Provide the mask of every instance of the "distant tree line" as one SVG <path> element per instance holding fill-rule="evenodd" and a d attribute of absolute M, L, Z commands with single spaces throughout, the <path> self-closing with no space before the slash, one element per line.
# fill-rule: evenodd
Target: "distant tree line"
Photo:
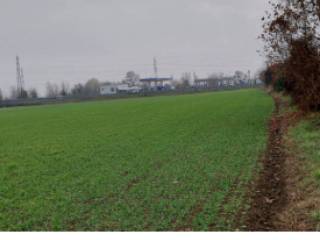
<path fill-rule="evenodd" d="M 95 78 L 91 78 L 84 84 L 79 83 L 70 88 L 68 84 L 64 83 L 59 84 L 53 83 L 48 82 L 45 87 L 45 98 L 71 97 L 86 97 L 84 96 L 92 97 L 100 95 L 100 84 L 99 80 Z M 13 99 L 11 100 L 20 99 L 36 99 L 40 97 L 36 88 L 30 88 L 29 90 L 21 89 L 19 90 L 15 87 L 11 87 L 10 92 L 8 97 L 4 97 L 2 90 L 0 88 L 0 101 L 7 99 Z"/>
<path fill-rule="evenodd" d="M 83 98 L 88 97 L 92 98 L 100 95 L 100 91 L 101 83 L 97 78 L 92 78 L 83 83 L 77 83 L 70 87 L 70 85 L 64 82 L 59 84 L 50 82 L 47 82 L 45 86 L 45 92 L 40 95 L 48 99 L 61 98 Z M 179 79 L 173 79 L 170 87 L 165 86 L 162 91 L 174 89 L 180 91 L 188 91 L 193 89 L 194 83 L 198 78 L 197 73 L 184 72 Z M 10 93 L 9 97 L 4 97 L 0 88 L 0 102 L 4 99 L 10 99 L 14 100 L 19 99 L 36 99 L 41 97 L 36 88 L 30 88 L 29 90 L 21 89 L 18 90 L 15 86 L 10 89 Z M 135 86 L 140 86 L 142 92 L 151 90 L 144 89 L 144 85 L 140 81 L 140 75 L 133 71 L 128 71 L 122 81 L 117 84 L 125 84 L 130 87 Z M 225 75 L 221 73 L 215 73 L 210 75 L 207 79 L 209 84 L 208 88 L 217 88 L 219 82 Z M 244 79 L 246 75 L 240 71 L 236 71 L 234 78 Z M 106 82 L 103 83 L 107 84 Z"/>
<path fill-rule="evenodd" d="M 38 93 L 36 89 L 34 88 L 29 89 L 29 90 L 22 89 L 21 88 L 19 92 L 16 87 L 11 87 L 10 91 L 10 95 L 9 99 L 21 99 L 34 98 L 32 99 L 38 98 Z"/>
<path fill-rule="evenodd" d="M 84 84 L 79 83 L 74 85 L 71 89 L 68 84 L 64 83 L 63 83 L 59 86 L 58 84 L 52 83 L 47 83 L 46 88 L 46 97 L 49 98 L 65 97 L 70 96 L 82 97 L 83 96 L 96 96 L 100 94 L 100 84 L 99 80 L 95 78 L 91 78 Z"/>

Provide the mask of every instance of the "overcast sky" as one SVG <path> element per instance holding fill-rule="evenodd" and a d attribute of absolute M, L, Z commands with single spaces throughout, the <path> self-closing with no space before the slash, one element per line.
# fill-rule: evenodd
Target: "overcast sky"
<path fill-rule="evenodd" d="M 16 86 L 15 56 L 19 54 L 25 74 L 26 88 L 35 87 L 43 90 L 46 82 L 65 82 L 71 85 L 78 82 L 83 82 L 92 77 L 96 77 L 103 81 L 120 81 L 128 70 L 134 70 L 143 77 L 153 76 L 152 60 L 154 56 L 158 59 L 159 75 L 179 77 L 183 71 L 196 72 L 199 76 L 204 77 L 213 72 L 220 72 L 231 73 L 236 70 L 255 71 L 263 64 L 263 59 L 255 52 L 262 47 L 257 37 L 261 31 L 261 17 L 266 9 L 268 0 L 0 0 L 0 88 L 6 91 L 11 86 Z"/>

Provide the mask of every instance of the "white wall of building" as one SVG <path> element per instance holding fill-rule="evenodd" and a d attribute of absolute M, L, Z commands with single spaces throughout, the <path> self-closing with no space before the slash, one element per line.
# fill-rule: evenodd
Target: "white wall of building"
<path fill-rule="evenodd" d="M 100 94 L 103 95 L 113 95 L 117 93 L 117 86 L 112 84 L 108 85 L 102 85 L 100 88 Z"/>

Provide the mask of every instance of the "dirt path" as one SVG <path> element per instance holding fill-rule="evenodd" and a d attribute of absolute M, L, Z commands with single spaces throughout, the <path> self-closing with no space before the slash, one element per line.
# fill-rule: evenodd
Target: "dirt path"
<path fill-rule="evenodd" d="M 283 137 L 286 131 L 286 126 L 284 117 L 280 113 L 281 106 L 283 103 L 281 98 L 274 97 L 276 108 L 269 123 L 269 137 L 267 150 L 264 158 L 262 162 L 262 170 L 252 193 L 251 200 L 251 204 L 248 215 L 248 218 L 246 222 L 247 230 L 252 231 L 273 231 L 280 230 L 275 222 L 277 214 L 285 207 L 287 200 L 287 194 L 285 184 L 285 161 L 286 157 L 285 154 Z"/>

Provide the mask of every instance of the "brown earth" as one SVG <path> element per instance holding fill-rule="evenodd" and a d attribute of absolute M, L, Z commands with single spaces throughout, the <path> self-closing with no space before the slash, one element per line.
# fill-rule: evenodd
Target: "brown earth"
<path fill-rule="evenodd" d="M 285 153 L 283 149 L 283 137 L 285 129 L 284 121 L 284 117 L 280 115 L 281 99 L 276 97 L 274 97 L 276 108 L 269 123 L 269 137 L 267 150 L 263 162 L 263 167 L 252 195 L 252 200 L 248 215 L 248 219 L 246 225 L 249 231 L 267 231 L 276 230 L 277 228 L 274 222 L 275 217 L 280 210 L 284 207 L 287 201 L 287 194 L 285 190 L 285 181 L 284 177 L 285 161 Z"/>
<path fill-rule="evenodd" d="M 303 113 L 299 112 L 281 111 L 288 110 L 288 103 L 283 100 L 280 96 L 274 96 L 276 108 L 269 123 L 269 136 L 267 149 L 264 157 L 262 161 L 262 169 L 256 183 L 253 188 L 250 194 L 250 206 L 245 223 L 246 227 L 245 229 L 249 231 L 307 231 L 316 230 L 316 225 L 311 221 L 310 213 L 320 204 L 320 199 L 315 196 L 315 185 L 303 186 L 301 183 L 308 175 L 303 165 L 304 164 L 298 156 L 297 151 L 297 147 L 287 136 L 287 132 L 288 128 L 295 125 L 301 118 Z"/>

